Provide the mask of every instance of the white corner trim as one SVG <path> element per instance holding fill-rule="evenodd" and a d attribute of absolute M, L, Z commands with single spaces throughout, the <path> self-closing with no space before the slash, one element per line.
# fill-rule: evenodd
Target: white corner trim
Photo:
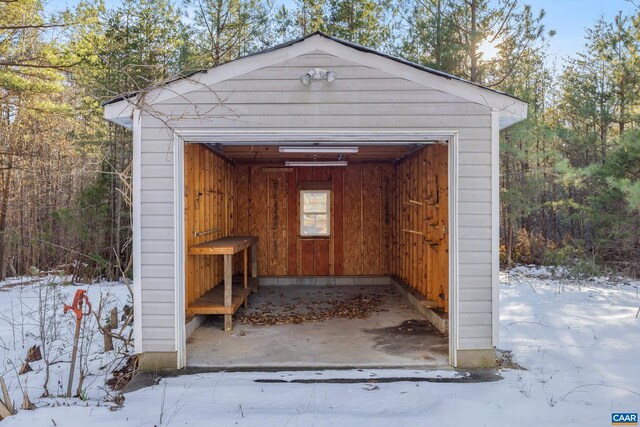
<path fill-rule="evenodd" d="M 491 184 L 492 242 L 491 246 L 492 256 L 492 266 L 491 270 L 492 282 L 492 343 L 493 347 L 497 347 L 499 340 L 499 291 L 500 287 L 499 268 L 499 248 L 500 244 L 499 225 L 500 205 L 499 201 L 500 193 L 500 177 L 499 172 L 500 158 L 499 135 L 500 127 L 499 125 L 500 115 L 499 111 L 493 110 L 491 113 Z"/>
<path fill-rule="evenodd" d="M 459 348 L 459 295 L 458 288 L 459 284 L 458 271 L 458 159 L 458 133 L 454 132 L 451 137 L 448 144 L 448 166 L 449 204 L 448 208 L 449 212 L 449 270 L 449 359 L 450 363 L 453 367 L 457 367 L 457 352 Z"/>
<path fill-rule="evenodd" d="M 133 203 L 132 210 L 132 251 L 133 283 L 133 302 L 135 319 L 134 320 L 134 336 L 135 350 L 138 354 L 143 352 L 142 297 L 142 280 L 141 267 L 142 263 L 141 248 L 141 168 L 142 138 L 141 139 L 142 126 L 141 111 L 137 109 L 133 111 L 132 142 L 133 153 L 132 154 L 132 199 Z"/>
<path fill-rule="evenodd" d="M 174 237 L 175 293 L 175 344 L 177 355 L 177 368 L 180 369 L 186 366 L 186 330 L 185 307 L 185 257 L 184 210 L 184 140 L 175 134 L 173 139 L 174 163 Z"/>

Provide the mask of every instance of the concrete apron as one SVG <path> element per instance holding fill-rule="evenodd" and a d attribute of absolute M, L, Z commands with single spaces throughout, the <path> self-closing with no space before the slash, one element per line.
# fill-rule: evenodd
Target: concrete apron
<path fill-rule="evenodd" d="M 208 371 L 225 370 L 273 370 L 379 368 L 425 369 L 449 369 L 447 337 L 441 334 L 402 296 L 389 285 L 355 285 L 350 286 L 340 285 L 319 285 L 260 286 L 259 291 L 250 298 L 248 310 L 240 309 L 234 319 L 234 329 L 230 332 L 223 331 L 221 316 L 209 316 L 187 341 L 187 366 Z M 287 324 L 264 326 L 244 324 L 237 320 L 243 315 L 267 311 L 271 314 L 278 315 L 296 310 L 303 313 L 307 304 L 328 304 L 332 301 L 345 299 L 356 295 L 382 297 L 383 302 L 367 319 L 336 318 L 320 321 L 304 321 L 298 324 Z"/>
<path fill-rule="evenodd" d="M 399 369 L 389 370 L 388 376 L 385 370 L 376 370 L 376 377 L 362 378 L 354 378 L 350 375 L 341 376 L 339 370 L 333 372 L 330 378 L 309 378 L 309 375 L 301 375 L 301 378 L 296 378 L 295 372 L 307 369 L 282 370 L 278 369 L 234 369 L 222 370 L 226 372 L 255 372 L 253 382 L 258 383 L 299 384 L 316 384 L 320 383 L 333 384 L 369 384 L 403 382 L 410 382 L 417 383 L 421 382 L 438 383 L 468 383 L 495 382 L 503 379 L 495 369 L 489 368 L 487 369 L 455 370 L 455 375 L 449 376 L 442 376 L 438 374 L 439 370 L 434 371 L 432 375 L 425 375 L 424 371 L 419 372 L 409 369 L 404 370 L 404 376 Z M 221 370 L 210 368 L 195 368 L 190 367 L 178 370 L 164 370 L 156 372 L 147 371 L 143 372 L 138 372 L 121 393 L 130 393 L 148 387 L 156 385 L 163 378 L 170 378 L 185 375 L 191 375 L 221 372 Z M 260 378 L 260 372 L 287 372 L 286 379 Z"/>

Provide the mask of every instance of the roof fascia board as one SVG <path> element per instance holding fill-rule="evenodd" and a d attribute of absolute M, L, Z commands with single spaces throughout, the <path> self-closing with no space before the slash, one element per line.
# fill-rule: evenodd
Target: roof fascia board
<path fill-rule="evenodd" d="M 106 120 L 124 127 L 128 129 L 132 129 L 133 123 L 133 116 L 134 106 L 133 102 L 128 99 L 125 99 L 117 102 L 105 105 L 104 106 L 103 116 Z"/>

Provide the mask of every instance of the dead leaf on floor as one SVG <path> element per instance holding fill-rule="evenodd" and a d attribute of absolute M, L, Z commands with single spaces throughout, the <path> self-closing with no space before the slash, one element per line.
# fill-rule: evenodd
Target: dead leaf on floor
<path fill-rule="evenodd" d="M 327 301 L 323 300 L 314 300 L 296 305 L 291 304 L 287 304 L 283 307 L 290 312 L 275 314 L 265 306 L 258 307 L 255 311 L 239 316 L 238 319 L 241 323 L 259 326 L 264 325 L 289 324 L 298 324 L 306 322 L 313 322 L 322 321 L 334 318 L 359 319 L 367 319 L 372 313 L 380 311 L 380 307 L 383 301 L 383 295 L 358 295 L 346 298 L 336 299 Z M 302 309 L 303 313 L 297 311 Z"/>
<path fill-rule="evenodd" d="M 361 387 L 365 390 L 370 391 L 378 390 L 379 388 L 379 386 L 378 385 L 367 383 L 369 384 L 367 384 Z"/>

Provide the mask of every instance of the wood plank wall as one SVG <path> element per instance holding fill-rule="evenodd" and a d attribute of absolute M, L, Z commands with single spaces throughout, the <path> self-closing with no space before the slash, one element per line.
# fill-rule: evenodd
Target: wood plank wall
<path fill-rule="evenodd" d="M 233 219 L 235 206 L 233 201 L 234 187 L 234 174 L 233 165 L 218 156 L 201 144 L 186 144 L 184 153 L 185 165 L 185 237 L 187 249 L 193 245 L 223 237 L 234 235 Z M 187 254 L 185 262 L 186 286 L 186 306 L 191 303 L 223 280 L 223 256 L 196 256 Z"/>
<path fill-rule="evenodd" d="M 258 235 L 258 274 L 272 276 L 299 276 L 395 275 L 424 295 L 446 312 L 448 308 L 448 207 L 447 146 L 430 144 L 397 165 L 363 164 L 332 168 L 276 168 L 272 166 L 239 164 L 233 166 L 200 144 L 190 144 L 185 147 L 185 236 L 187 246 L 231 235 Z M 331 236 L 327 238 L 301 238 L 299 232 L 299 189 L 309 182 L 321 183 L 331 189 Z M 199 257 L 186 255 L 187 305 L 223 280 L 222 257 Z M 201 236 L 194 234 L 214 230 Z M 234 270 L 239 271 L 239 259 Z"/>
<path fill-rule="evenodd" d="M 424 295 L 431 301 L 436 301 L 439 308 L 446 312 L 448 308 L 448 153 L 446 145 L 428 145 L 396 166 L 395 183 L 397 197 L 393 199 L 394 203 L 393 240 L 393 270 L 395 275 Z"/>
<path fill-rule="evenodd" d="M 308 167 L 279 169 L 266 166 L 237 164 L 235 177 L 237 193 L 235 200 L 237 234 L 250 234 L 259 236 L 258 253 L 259 275 L 391 275 L 391 186 L 393 182 L 393 165 L 366 164 L 343 167 Z M 299 231 L 299 191 L 304 184 L 309 182 L 322 183 L 332 190 L 331 201 L 331 236 L 327 238 L 301 238 Z"/>

